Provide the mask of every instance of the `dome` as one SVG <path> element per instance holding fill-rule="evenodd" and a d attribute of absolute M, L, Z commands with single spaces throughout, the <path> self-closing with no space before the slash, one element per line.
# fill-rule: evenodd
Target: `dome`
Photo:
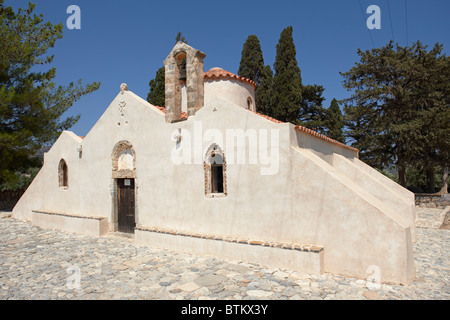
<path fill-rule="evenodd" d="M 213 80 L 218 79 L 229 79 L 236 80 L 242 82 L 247 83 L 253 86 L 254 89 L 256 89 L 256 83 L 253 81 L 244 77 L 239 76 L 234 74 L 219 67 L 216 67 L 212 68 L 208 71 L 204 73 L 205 80 L 209 80 L 209 79 Z"/>

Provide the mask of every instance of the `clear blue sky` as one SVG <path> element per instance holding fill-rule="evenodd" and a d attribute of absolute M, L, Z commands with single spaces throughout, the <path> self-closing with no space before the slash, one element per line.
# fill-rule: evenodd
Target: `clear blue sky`
<path fill-rule="evenodd" d="M 370 34 L 376 47 L 380 47 L 388 43 L 392 38 L 402 46 L 406 45 L 407 37 L 410 44 L 418 39 L 431 47 L 437 42 L 443 44 L 447 56 L 450 48 L 450 0 L 405 0 L 385 0 L 358 0 L 234 1 L 202 1 L 86 0 L 29 0 L 36 3 L 36 12 L 43 13 L 46 21 L 65 24 L 64 36 L 50 52 L 56 56 L 52 64 L 57 69 L 57 84 L 67 84 L 81 78 L 84 84 L 96 81 L 102 82 L 101 88 L 95 93 L 85 96 L 73 106 L 68 114 L 81 114 L 81 120 L 71 130 L 82 136 L 88 132 L 118 93 L 120 84 L 127 83 L 130 90 L 145 99 L 149 91 L 148 84 L 173 47 L 177 32 L 181 31 L 191 46 L 206 53 L 205 71 L 217 66 L 237 74 L 243 45 L 248 35 L 256 34 L 261 42 L 265 63 L 273 67 L 276 47 L 281 31 L 287 26 L 292 25 L 298 60 L 304 84 L 319 84 L 325 87 L 326 108 L 333 98 L 342 99 L 350 95 L 342 86 L 342 78 L 339 73 L 347 71 L 358 61 L 357 48 L 365 50 L 373 48 L 366 22 L 370 15 L 365 12 L 370 5 L 378 5 L 381 10 L 381 30 L 371 30 Z M 70 30 L 66 27 L 67 7 L 73 4 L 81 8 L 81 30 Z M 6 0 L 6 5 L 11 5 L 15 8 L 27 6 L 28 0 Z"/>

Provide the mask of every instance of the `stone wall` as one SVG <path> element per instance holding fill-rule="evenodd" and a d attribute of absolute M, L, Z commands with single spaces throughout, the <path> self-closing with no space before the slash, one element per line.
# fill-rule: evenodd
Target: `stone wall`
<path fill-rule="evenodd" d="M 424 208 L 437 208 L 442 209 L 448 206 L 450 206 L 450 194 L 439 195 L 427 194 L 415 194 L 415 205 Z"/>

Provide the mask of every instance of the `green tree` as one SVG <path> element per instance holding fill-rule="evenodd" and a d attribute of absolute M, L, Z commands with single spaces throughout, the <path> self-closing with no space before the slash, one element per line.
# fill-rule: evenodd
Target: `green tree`
<path fill-rule="evenodd" d="M 63 24 L 54 25 L 50 22 L 44 22 L 43 15 L 32 14 L 36 5 L 29 3 L 28 9 L 18 9 L 17 13 L 10 7 L 4 6 L 4 0 L 0 0 L 0 40 L 1 46 L 0 59 L 0 184 L 13 182 L 18 179 L 17 172 L 26 172 L 28 168 L 39 166 L 39 160 L 34 156 L 41 146 L 52 143 L 62 131 L 71 128 L 79 119 L 79 115 L 61 119 L 64 113 L 78 100 L 84 95 L 93 92 L 100 87 L 99 82 L 83 86 L 80 81 L 64 86 L 57 86 L 54 81 L 56 69 L 52 68 L 46 71 L 41 71 L 52 62 L 54 55 L 47 55 L 48 49 L 53 47 L 56 41 L 63 36 Z"/>
<path fill-rule="evenodd" d="M 444 186 L 441 191 L 446 193 L 445 189 L 448 184 L 448 165 L 450 161 L 450 127 L 449 123 L 450 117 L 450 58 L 442 54 L 443 46 L 436 44 L 431 50 L 427 51 L 427 47 L 418 42 L 413 47 L 413 70 L 411 76 L 411 82 L 415 84 L 410 94 L 413 105 L 413 109 L 420 121 L 415 121 L 407 127 L 413 132 L 412 136 L 419 152 L 412 154 L 412 165 L 417 169 L 422 169 L 425 173 L 427 186 L 426 191 L 431 192 L 435 192 L 435 175 L 436 171 L 440 166 L 443 171 L 444 176 L 442 180 Z M 447 169 L 447 178 L 445 172 Z"/>
<path fill-rule="evenodd" d="M 150 91 L 147 97 L 147 101 L 153 105 L 163 107 L 165 107 L 165 68 L 164 66 L 160 68 L 159 68 L 156 73 L 155 79 L 150 80 L 149 84 L 150 88 Z"/>
<path fill-rule="evenodd" d="M 295 123 L 306 127 L 316 131 L 322 134 L 326 134 L 327 126 L 326 122 L 327 116 L 326 109 L 322 105 L 325 99 L 323 96 L 324 87 L 319 85 L 309 85 L 303 86 L 302 84 L 302 96 L 301 107 L 299 111 L 298 119 Z"/>
<path fill-rule="evenodd" d="M 353 145 L 360 149 L 360 158 L 381 169 L 395 164 L 398 170 L 399 184 L 407 186 L 406 171 L 408 167 L 418 167 L 429 168 L 427 175 L 432 185 L 434 173 L 433 169 L 436 164 L 448 164 L 449 118 L 449 60 L 442 52 L 442 46 L 437 44 L 430 51 L 418 41 L 409 47 L 394 46 L 392 40 L 388 45 L 365 52 L 358 50 L 360 61 L 347 72 L 341 74 L 344 78 L 344 87 L 353 92 L 352 96 L 345 100 L 344 110 L 349 137 L 355 140 Z"/>
<path fill-rule="evenodd" d="M 326 123 L 327 131 L 326 135 L 331 138 L 340 142 L 345 143 L 344 130 L 343 131 L 344 125 L 344 121 L 342 113 L 337 100 L 333 99 L 331 102 L 330 106 L 327 110 L 327 114 Z"/>
<path fill-rule="evenodd" d="M 262 75 L 264 68 L 264 61 L 259 39 L 256 35 L 250 35 L 245 42 L 242 49 L 240 65 L 238 71 L 238 75 L 249 79 L 255 82 L 259 87 L 261 80 Z"/>
<path fill-rule="evenodd" d="M 279 41 L 276 47 L 276 56 L 274 66 L 274 94 L 276 103 L 274 104 L 273 113 L 275 118 L 281 121 L 288 122 L 295 122 L 298 118 L 300 111 L 302 100 L 302 85 L 301 72 L 296 59 L 296 50 L 292 34 L 293 34 L 293 30 L 292 26 L 289 26 L 281 32 Z"/>
<path fill-rule="evenodd" d="M 274 84 L 273 73 L 269 65 L 268 65 L 263 69 L 260 80 L 260 84 L 256 89 L 255 93 L 257 112 L 273 117 L 274 117 L 273 111 L 274 101 L 275 103 L 274 96 L 274 89 L 273 91 Z"/>

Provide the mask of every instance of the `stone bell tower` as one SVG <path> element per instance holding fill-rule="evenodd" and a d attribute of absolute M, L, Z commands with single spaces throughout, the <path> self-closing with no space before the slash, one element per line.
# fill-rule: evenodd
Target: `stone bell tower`
<path fill-rule="evenodd" d="M 195 115 L 196 111 L 202 107 L 204 103 L 204 84 L 203 61 L 206 55 L 202 52 L 193 48 L 182 42 L 178 42 L 164 62 L 165 68 L 165 94 L 166 116 L 166 122 L 172 123 L 181 120 L 182 106 L 182 87 L 185 86 L 187 95 L 187 117 Z"/>

